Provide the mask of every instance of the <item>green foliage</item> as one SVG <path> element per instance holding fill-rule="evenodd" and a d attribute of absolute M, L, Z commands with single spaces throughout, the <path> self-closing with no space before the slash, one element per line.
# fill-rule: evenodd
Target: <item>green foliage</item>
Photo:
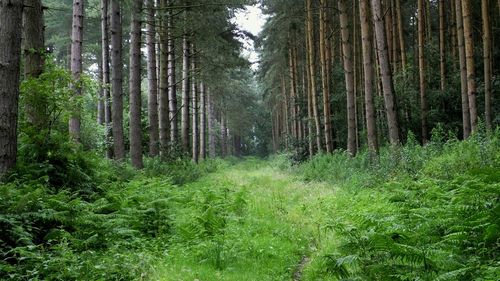
<path fill-rule="evenodd" d="M 499 203 L 500 185 L 500 145 L 498 132 L 493 134 L 477 133 L 467 141 L 459 142 L 455 140 L 445 141 L 445 131 L 438 126 L 433 132 L 432 141 L 421 148 L 411 133 L 405 147 L 383 149 L 378 159 L 370 159 L 368 155 L 363 153 L 352 159 L 341 153 L 318 156 L 297 169 L 306 180 L 326 180 L 341 186 L 327 212 L 328 221 L 323 226 L 325 240 L 320 247 L 306 273 L 307 279 L 315 280 L 497 280 L 500 275 L 500 268 L 497 261 L 500 250 L 500 207 Z"/>

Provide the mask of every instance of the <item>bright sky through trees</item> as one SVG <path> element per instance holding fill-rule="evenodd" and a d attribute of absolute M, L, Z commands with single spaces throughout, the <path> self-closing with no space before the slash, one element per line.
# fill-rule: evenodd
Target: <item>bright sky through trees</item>
<path fill-rule="evenodd" d="M 237 12 L 233 21 L 233 22 L 237 24 L 239 28 L 247 31 L 251 33 L 256 36 L 260 33 L 266 20 L 265 16 L 263 15 L 259 4 L 254 6 L 246 6 L 246 10 L 241 10 Z M 244 43 L 243 55 L 249 57 L 249 60 L 253 63 L 253 67 L 254 71 L 257 67 L 258 55 L 255 49 L 253 41 L 249 38 L 246 38 L 241 41 Z"/>

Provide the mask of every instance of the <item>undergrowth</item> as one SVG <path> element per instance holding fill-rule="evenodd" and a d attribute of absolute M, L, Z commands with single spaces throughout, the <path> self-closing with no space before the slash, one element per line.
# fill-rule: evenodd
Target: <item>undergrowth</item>
<path fill-rule="evenodd" d="M 335 196 L 329 202 L 324 215 L 328 220 L 321 227 L 324 237 L 305 272 L 305 280 L 500 280 L 500 133 L 478 133 L 466 141 L 451 140 L 444 141 L 439 132 L 434 132 L 433 140 L 424 146 L 418 145 L 411 136 L 405 146 L 383 148 L 378 158 L 374 158 L 366 151 L 353 158 L 339 151 L 331 155 L 320 155 L 297 167 L 287 167 L 308 181 L 326 181 L 340 187 Z M 284 160 L 274 162 L 279 166 L 286 167 Z"/>

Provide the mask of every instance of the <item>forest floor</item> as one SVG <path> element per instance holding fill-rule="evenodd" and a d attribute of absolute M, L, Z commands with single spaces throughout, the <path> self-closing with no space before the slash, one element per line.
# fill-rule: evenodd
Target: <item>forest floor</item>
<path fill-rule="evenodd" d="M 205 199 L 212 200 L 212 206 L 202 207 L 196 220 L 202 224 L 202 230 L 185 221 L 192 219 L 193 206 L 178 207 L 174 215 L 178 231 L 189 232 L 189 228 L 199 233 L 206 233 L 200 237 L 189 237 L 189 234 L 178 234 L 187 238 L 183 241 L 172 241 L 173 245 L 166 254 L 164 261 L 157 268 L 154 279 L 165 280 L 302 280 L 303 271 L 309 262 L 311 253 L 315 252 L 321 240 L 320 226 L 324 223 L 326 214 L 325 202 L 335 199 L 335 188 L 325 183 L 308 183 L 301 181 L 293 175 L 272 166 L 267 162 L 250 159 L 220 170 L 184 187 L 181 197 L 185 196 L 192 197 L 193 190 L 203 190 L 214 193 L 214 197 L 203 195 Z M 179 206 L 189 198 L 178 199 Z M 186 214 L 190 214 L 191 218 L 182 217 Z M 217 202 L 218 198 L 228 202 Z M 194 208 L 200 208 L 202 201 Z M 226 204 L 234 204 L 233 208 Z"/>

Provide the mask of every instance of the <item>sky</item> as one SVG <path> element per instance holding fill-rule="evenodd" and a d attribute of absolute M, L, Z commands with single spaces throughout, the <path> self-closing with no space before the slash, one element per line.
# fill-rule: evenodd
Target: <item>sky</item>
<path fill-rule="evenodd" d="M 237 24 L 239 28 L 250 32 L 256 36 L 260 33 L 267 18 L 263 15 L 259 5 L 253 6 L 246 6 L 246 10 L 238 11 L 232 21 Z M 247 40 L 242 40 L 244 45 L 243 55 L 248 57 L 250 61 L 254 63 L 252 67 L 255 70 L 258 66 L 257 62 L 258 60 L 258 55 L 254 48 L 253 41 L 249 39 L 245 39 Z"/>

